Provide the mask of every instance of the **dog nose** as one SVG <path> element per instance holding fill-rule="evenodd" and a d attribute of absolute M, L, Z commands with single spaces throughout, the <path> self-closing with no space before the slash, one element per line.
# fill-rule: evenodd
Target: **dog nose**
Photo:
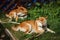
<path fill-rule="evenodd" d="M 47 24 L 47 28 L 51 28 L 49 26 L 51 25 Z"/>

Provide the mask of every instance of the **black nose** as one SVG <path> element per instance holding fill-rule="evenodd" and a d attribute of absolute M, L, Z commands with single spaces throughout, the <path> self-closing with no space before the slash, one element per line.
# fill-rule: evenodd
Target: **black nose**
<path fill-rule="evenodd" d="M 44 28 L 48 26 L 44 25 L 41 27 Z"/>
<path fill-rule="evenodd" d="M 51 28 L 49 26 L 51 25 L 47 24 L 47 28 Z"/>
<path fill-rule="evenodd" d="M 46 28 L 49 28 L 50 25 L 48 24 L 44 25 L 42 27 L 46 32 Z"/>
<path fill-rule="evenodd" d="M 50 28 L 49 26 L 51 25 L 47 24 L 42 26 L 44 29 L 45 27 Z"/>

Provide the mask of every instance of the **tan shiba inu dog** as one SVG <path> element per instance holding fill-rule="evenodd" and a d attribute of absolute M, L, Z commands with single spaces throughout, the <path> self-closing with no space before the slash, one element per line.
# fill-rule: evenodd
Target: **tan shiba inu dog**
<path fill-rule="evenodd" d="M 18 31 L 19 30 L 24 32 L 28 34 L 34 33 L 38 33 L 43 34 L 45 31 L 46 30 L 52 33 L 56 33 L 55 32 L 46 27 L 47 21 L 45 17 L 39 17 L 38 19 L 34 20 L 25 21 L 16 26 L 14 26 L 11 28 L 15 31 Z"/>
<path fill-rule="evenodd" d="M 10 13 L 5 15 L 9 18 L 10 18 L 10 22 L 13 18 L 17 21 L 19 17 L 20 18 L 23 19 L 27 17 L 27 9 L 21 6 L 16 9 L 9 12 Z"/>

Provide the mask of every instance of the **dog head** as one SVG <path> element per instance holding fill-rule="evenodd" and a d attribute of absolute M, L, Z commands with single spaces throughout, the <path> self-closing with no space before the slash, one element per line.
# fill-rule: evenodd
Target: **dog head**
<path fill-rule="evenodd" d="M 38 19 L 42 24 L 44 27 L 47 23 L 47 17 L 39 17 Z"/>
<path fill-rule="evenodd" d="M 42 24 L 42 27 L 45 31 L 47 27 L 47 17 L 39 17 L 37 20 L 38 22 Z M 40 25 L 40 24 L 39 23 L 39 25 Z"/>
<path fill-rule="evenodd" d="M 28 17 L 27 16 L 27 9 L 21 6 L 19 8 L 18 6 L 17 13 L 18 17 L 23 19 L 24 18 Z"/>
<path fill-rule="evenodd" d="M 56 33 L 54 31 L 48 28 L 47 27 L 47 17 L 40 17 L 38 18 L 39 20 L 42 24 L 42 28 L 46 31 L 53 33 Z"/>
<path fill-rule="evenodd" d="M 27 14 L 27 12 L 28 12 L 26 8 L 21 6 L 18 6 L 17 12 L 24 12 L 22 13 Z"/>

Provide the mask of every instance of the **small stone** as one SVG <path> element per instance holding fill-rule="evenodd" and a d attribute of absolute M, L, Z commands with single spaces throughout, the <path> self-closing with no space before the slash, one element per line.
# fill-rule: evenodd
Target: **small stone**
<path fill-rule="evenodd" d="M 3 38 L 6 36 L 4 34 L 0 36 Z"/>
<path fill-rule="evenodd" d="M 2 39 L 0 39 L 0 40 L 4 40 Z"/>

